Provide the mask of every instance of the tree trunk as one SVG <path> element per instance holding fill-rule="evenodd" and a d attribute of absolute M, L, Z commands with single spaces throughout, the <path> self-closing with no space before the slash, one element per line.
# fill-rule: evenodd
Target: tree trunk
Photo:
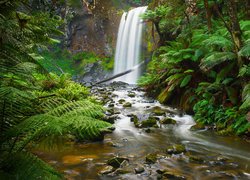
<path fill-rule="evenodd" d="M 228 0 L 227 4 L 228 6 L 228 11 L 230 19 L 231 29 L 231 33 L 235 48 L 235 52 L 237 55 L 242 46 L 242 41 L 241 37 L 242 33 L 240 27 L 239 21 L 237 15 L 237 8 L 236 1 L 234 0 Z M 239 68 L 242 67 L 243 63 L 242 57 L 238 56 L 238 66 Z"/>
<path fill-rule="evenodd" d="M 211 17 L 212 13 L 211 15 L 211 11 L 209 7 L 208 0 L 204 0 L 204 4 L 206 11 L 206 15 L 207 21 L 208 31 L 211 31 L 212 26 Z"/>

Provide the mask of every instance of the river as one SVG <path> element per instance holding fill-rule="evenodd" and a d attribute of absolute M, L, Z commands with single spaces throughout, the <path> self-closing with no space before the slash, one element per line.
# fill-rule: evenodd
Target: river
<path fill-rule="evenodd" d="M 64 176 L 68 179 L 146 179 L 144 180 L 165 178 L 172 179 L 192 179 L 196 180 L 231 179 L 250 179 L 250 148 L 249 143 L 237 137 L 225 137 L 216 135 L 213 131 L 204 130 L 196 131 L 189 130 L 195 123 L 191 116 L 178 113 L 178 110 L 163 105 L 153 99 L 146 97 L 143 91 L 134 86 L 124 85 L 119 86 L 110 86 L 96 87 L 92 89 L 92 93 L 100 98 L 105 97 L 106 107 L 113 109 L 117 117 L 114 124 L 115 128 L 114 132 L 106 135 L 103 142 L 89 143 L 84 143 L 66 142 L 59 144 L 57 148 L 52 150 L 48 148 L 33 151 L 40 157 L 65 175 Z M 176 121 L 176 124 L 168 124 L 166 125 L 158 123 L 159 128 L 136 128 L 133 122 L 131 122 L 131 114 L 136 115 L 140 120 L 149 118 L 156 107 L 166 112 L 163 116 L 156 116 L 160 120 L 166 117 L 170 117 Z M 113 157 L 124 157 L 129 160 L 120 170 L 105 175 L 100 173 L 107 166 L 106 162 Z M 186 152 L 171 155 L 166 152 L 167 148 L 176 144 L 181 144 L 185 146 Z M 150 153 L 156 154 L 158 160 L 154 163 L 146 163 L 145 157 Z M 118 102 L 122 99 L 131 103 L 131 107 L 123 107 L 123 103 Z M 136 174 L 134 170 L 136 167 L 140 167 L 142 172 Z M 166 171 L 172 173 L 164 177 L 162 173 Z"/>

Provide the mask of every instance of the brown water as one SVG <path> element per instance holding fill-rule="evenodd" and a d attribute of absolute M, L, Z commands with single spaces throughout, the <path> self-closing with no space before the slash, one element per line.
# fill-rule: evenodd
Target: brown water
<path fill-rule="evenodd" d="M 102 94 L 112 91 L 114 92 L 109 96 L 117 95 L 111 98 L 115 101 L 115 111 L 120 111 L 119 118 L 115 123 L 116 130 L 111 134 L 106 135 L 103 142 L 93 143 L 79 143 L 69 142 L 59 145 L 57 149 L 49 150 L 33 150 L 36 154 L 64 174 L 67 179 L 155 179 L 159 178 L 159 174 L 155 171 L 161 169 L 166 169 L 187 179 L 201 180 L 226 179 L 250 179 L 250 148 L 249 143 L 236 137 L 225 137 L 219 136 L 210 131 L 190 131 L 189 129 L 194 123 L 191 116 L 185 115 L 181 117 L 176 115 L 167 114 L 177 121 L 177 125 L 165 125 L 160 128 L 151 128 L 151 133 L 146 133 L 144 129 L 135 128 L 127 115 L 132 113 L 136 114 L 142 118 L 146 118 L 151 112 L 153 107 L 158 106 L 168 111 L 169 107 L 164 107 L 156 101 L 146 98 L 142 91 L 134 90 L 132 86 L 124 88 L 115 88 L 115 90 L 111 88 L 101 89 Z M 125 168 L 129 173 L 124 174 L 114 173 L 107 175 L 97 175 L 106 165 L 107 160 L 115 156 L 120 156 L 129 158 L 129 165 Z M 184 144 L 188 152 L 184 154 L 170 156 L 165 153 L 166 148 L 173 144 Z M 145 156 L 149 153 L 158 153 L 158 159 L 156 163 L 150 165 L 145 163 Z M 132 103 L 132 108 L 123 108 L 117 101 L 122 98 Z M 143 166 L 145 170 L 142 174 L 135 174 L 133 169 L 139 165 Z M 189 156 L 199 157 L 202 161 L 190 161 Z M 132 98 L 127 96 L 129 91 L 135 92 L 137 96 Z M 97 90 L 93 90 L 94 93 L 101 92 Z"/>

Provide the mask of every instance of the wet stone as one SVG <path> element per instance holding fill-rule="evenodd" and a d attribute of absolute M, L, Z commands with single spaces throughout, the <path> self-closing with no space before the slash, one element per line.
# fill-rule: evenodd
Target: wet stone
<path fill-rule="evenodd" d="M 98 173 L 102 175 L 112 173 L 114 170 L 115 169 L 111 166 L 106 166 Z"/>
<path fill-rule="evenodd" d="M 114 107 L 116 105 L 113 103 L 111 103 L 107 106 L 110 107 Z"/>
<path fill-rule="evenodd" d="M 201 123 L 197 122 L 196 124 L 192 126 L 190 130 L 194 131 L 197 130 L 202 130 L 207 129 L 204 127 L 206 126 Z"/>
<path fill-rule="evenodd" d="M 149 128 L 144 131 L 147 133 L 151 133 L 151 128 L 150 130 Z"/>
<path fill-rule="evenodd" d="M 130 118 L 131 116 L 130 121 L 133 122 L 137 121 L 138 123 L 138 119 L 139 120 L 137 116 L 133 114 L 132 115 L 131 113 Z"/>
<path fill-rule="evenodd" d="M 203 163 L 204 161 L 201 157 L 195 156 L 189 156 L 189 161 L 192 162 L 199 163 Z"/>
<path fill-rule="evenodd" d="M 176 121 L 174 119 L 170 118 L 167 118 L 163 119 L 159 122 L 162 124 L 176 124 Z"/>
<path fill-rule="evenodd" d="M 142 121 L 140 127 L 143 128 L 152 127 L 157 124 L 156 118 L 152 117 L 150 117 L 146 120 Z"/>
<path fill-rule="evenodd" d="M 153 108 L 153 114 L 155 114 L 157 116 L 163 116 L 167 113 L 165 111 L 158 106 L 157 106 Z"/>
<path fill-rule="evenodd" d="M 133 170 L 136 172 L 134 173 L 139 174 L 145 171 L 145 170 L 143 166 L 140 165 Z"/>
<path fill-rule="evenodd" d="M 177 174 L 176 174 L 172 172 L 164 172 L 162 175 L 163 177 L 174 180 L 185 180 L 186 178 L 187 177 Z"/>
<path fill-rule="evenodd" d="M 121 157 L 116 157 L 109 159 L 107 162 L 107 164 L 115 168 L 119 168 L 124 162 L 125 161 L 129 161 L 129 159 Z"/>
<path fill-rule="evenodd" d="M 119 104 L 122 104 L 126 102 L 126 100 L 124 99 L 120 99 L 118 100 Z"/>
<path fill-rule="evenodd" d="M 132 104 L 129 102 L 127 102 L 123 104 L 123 107 L 132 107 Z"/>
<path fill-rule="evenodd" d="M 174 144 L 176 145 L 171 146 L 166 149 L 166 153 L 169 154 L 180 154 L 186 152 L 186 149 L 184 145 L 178 144 Z"/>
<path fill-rule="evenodd" d="M 157 159 L 157 154 L 153 153 L 149 154 L 146 156 L 146 163 L 151 164 L 152 164 L 156 163 Z"/>
<path fill-rule="evenodd" d="M 136 96 L 136 94 L 132 92 L 131 91 L 128 95 L 130 98 L 131 96 L 131 98 Z"/>
<path fill-rule="evenodd" d="M 110 122 L 108 123 L 114 124 L 114 122 L 117 118 L 117 116 L 115 115 L 112 115 L 108 116 L 104 116 L 103 121 Z"/>

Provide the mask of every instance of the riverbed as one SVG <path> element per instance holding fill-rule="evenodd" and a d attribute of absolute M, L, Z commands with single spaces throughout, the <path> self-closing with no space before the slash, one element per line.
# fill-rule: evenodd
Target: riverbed
<path fill-rule="evenodd" d="M 106 112 L 107 116 L 116 116 L 114 124 L 115 130 L 111 133 L 105 135 L 104 141 L 100 142 L 90 143 L 69 142 L 59 143 L 56 149 L 45 148 L 34 151 L 37 155 L 50 164 L 68 179 L 146 179 L 193 179 L 198 180 L 227 179 L 250 179 L 250 148 L 249 143 L 237 137 L 227 137 L 219 136 L 212 131 L 206 130 L 201 130 L 191 131 L 190 129 L 195 123 L 192 116 L 188 115 L 170 107 L 165 106 L 153 99 L 146 97 L 144 91 L 135 86 L 122 84 L 124 85 L 94 87 L 91 92 L 101 100 L 106 102 L 106 108 L 111 110 Z M 131 119 L 134 116 L 138 117 L 139 122 L 153 116 L 157 118 L 157 126 L 144 128 L 137 128 Z M 107 167 L 107 161 L 115 157 L 123 157 L 127 161 L 119 168 L 104 172 Z M 181 145 L 185 147 L 185 151 L 178 153 L 169 153 L 168 148 L 174 145 Z M 146 162 L 146 156 L 153 153 L 156 157 L 156 161 L 153 163 Z M 173 124 L 164 124 L 160 123 L 163 118 L 171 118 L 177 122 Z M 156 107 L 165 113 L 159 115 L 152 113 Z M 126 102 L 131 103 L 131 107 L 123 107 Z M 140 171 L 134 171 L 138 166 Z M 166 176 L 163 173 L 169 172 Z"/>

